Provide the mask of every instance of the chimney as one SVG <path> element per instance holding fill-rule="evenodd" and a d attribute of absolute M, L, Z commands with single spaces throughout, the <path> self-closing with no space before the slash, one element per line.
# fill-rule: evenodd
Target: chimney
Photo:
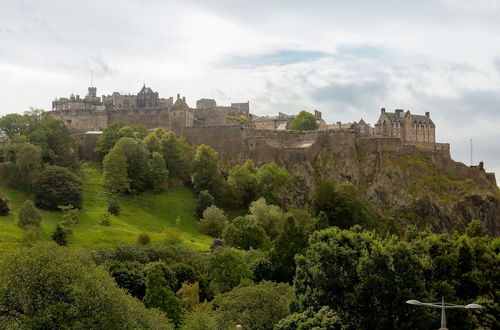
<path fill-rule="evenodd" d="M 385 113 L 386 109 L 385 108 L 381 108 L 381 112 L 382 114 Z"/>
<path fill-rule="evenodd" d="M 402 116 L 401 115 L 401 113 L 405 110 L 400 109 L 396 109 L 395 112 L 398 117 Z"/>
<path fill-rule="evenodd" d="M 180 100 L 180 94 L 178 92 L 177 96 L 177 100 Z"/>
<path fill-rule="evenodd" d="M 184 103 L 186 100 L 185 95 L 183 98 Z"/>
<path fill-rule="evenodd" d="M 425 115 L 430 118 L 430 112 L 425 112 Z"/>

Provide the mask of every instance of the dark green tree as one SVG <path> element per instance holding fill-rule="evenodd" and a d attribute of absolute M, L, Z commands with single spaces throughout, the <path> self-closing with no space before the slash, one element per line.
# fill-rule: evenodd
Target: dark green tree
<path fill-rule="evenodd" d="M 35 204 L 38 208 L 48 210 L 57 210 L 59 205 L 72 205 L 77 208 L 81 208 L 83 203 L 83 192 L 82 183 L 78 177 L 66 168 L 55 166 L 48 166 L 42 173 L 35 187 Z"/>
<path fill-rule="evenodd" d="M 242 254 L 240 251 L 230 248 L 216 248 L 210 258 L 208 268 L 209 276 L 211 280 L 210 285 L 214 293 L 224 293 L 229 291 L 240 284 L 241 280 L 252 276 L 248 265 L 244 259 Z"/>
<path fill-rule="evenodd" d="M 173 320 L 174 324 L 179 325 L 181 320 L 182 312 L 180 299 L 176 297 L 172 289 L 176 284 L 169 283 L 169 279 L 164 278 L 169 275 L 165 273 L 166 267 L 160 263 L 153 263 L 148 268 L 146 282 L 146 292 L 142 301 L 147 308 L 157 308 L 165 312 L 168 317 Z"/>
<path fill-rule="evenodd" d="M 118 261 L 112 260 L 106 265 L 108 271 L 115 280 L 118 285 L 122 288 L 126 290 L 133 296 L 140 300 L 144 297 L 146 288 L 146 275 L 145 266 L 137 261 Z"/>
<path fill-rule="evenodd" d="M 0 216 L 7 216 L 11 209 L 8 204 L 9 200 L 5 197 L 0 197 Z"/>
<path fill-rule="evenodd" d="M 294 275 L 296 266 L 295 261 L 295 255 L 301 253 L 307 245 L 307 238 L 295 221 L 294 217 L 290 216 L 286 219 L 283 229 L 274 242 L 274 245 L 270 255 L 270 260 L 274 268 L 274 280 L 281 282 L 286 282 L 291 283 Z"/>
<path fill-rule="evenodd" d="M 103 132 L 98 138 L 94 151 L 99 155 L 100 159 L 103 159 L 113 147 L 118 140 L 122 137 L 119 132 L 121 128 L 125 126 L 125 122 L 119 121 L 111 124 L 106 127 Z"/>
<path fill-rule="evenodd" d="M 263 228 L 250 217 L 243 217 L 241 216 L 234 219 L 224 228 L 222 236 L 226 244 L 233 247 L 245 250 L 254 249 L 259 249 L 263 248 L 268 244 L 269 240 Z"/>
<path fill-rule="evenodd" d="M 18 226 L 22 228 L 26 228 L 31 226 L 36 227 L 40 227 L 41 217 L 35 207 L 33 202 L 27 199 L 19 210 L 18 217 L 18 223 L 17 221 Z"/>
<path fill-rule="evenodd" d="M 199 194 L 197 200 L 195 212 L 196 218 L 201 219 L 203 215 L 203 213 L 206 209 L 214 204 L 215 200 L 213 196 L 206 190 L 202 190 Z"/>
<path fill-rule="evenodd" d="M 325 181 L 318 186 L 314 194 L 314 204 L 316 213 L 323 211 L 327 216 L 331 226 L 337 226 L 343 228 L 349 228 L 354 225 L 360 225 L 366 228 L 372 228 L 374 224 L 373 208 L 369 201 L 362 198 L 356 188 L 350 184 L 343 184 L 335 185 L 331 182 Z"/>
<path fill-rule="evenodd" d="M 316 217 L 316 222 L 314 223 L 312 227 L 312 231 L 319 231 L 327 228 L 330 226 L 329 223 L 328 218 L 325 212 L 324 211 L 320 211 L 317 218 Z"/>
<path fill-rule="evenodd" d="M 291 122 L 289 128 L 292 130 L 297 130 L 301 131 L 308 130 L 317 130 L 320 126 L 318 125 L 315 117 L 312 113 L 302 110 L 299 114 L 295 116 L 293 120 Z"/>
<path fill-rule="evenodd" d="M 55 229 L 51 235 L 51 239 L 56 243 L 61 246 L 66 246 L 68 242 L 67 241 L 67 234 L 65 230 L 58 224 L 59 225 L 56 225 Z"/>
<path fill-rule="evenodd" d="M 118 198 L 112 197 L 111 197 L 108 202 L 108 206 L 107 209 L 108 213 L 117 216 L 120 214 L 121 209 Z"/>

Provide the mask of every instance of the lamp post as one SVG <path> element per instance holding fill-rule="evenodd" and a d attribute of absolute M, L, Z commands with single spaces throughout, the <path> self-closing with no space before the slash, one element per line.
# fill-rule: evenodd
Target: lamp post
<path fill-rule="evenodd" d="M 446 319 L 445 310 L 448 309 L 455 309 L 459 308 L 472 309 L 478 309 L 484 307 L 482 306 L 477 304 L 459 305 L 447 303 L 444 302 L 444 297 L 442 297 L 442 301 L 439 303 L 440 302 L 434 303 L 423 303 L 417 300 L 409 300 L 405 302 L 412 305 L 426 306 L 436 308 L 440 308 L 441 310 L 441 326 L 439 330 L 447 330 L 446 325 Z"/>

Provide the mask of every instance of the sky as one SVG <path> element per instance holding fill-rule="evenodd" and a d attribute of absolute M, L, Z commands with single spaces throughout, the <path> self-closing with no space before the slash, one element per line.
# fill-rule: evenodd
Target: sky
<path fill-rule="evenodd" d="M 304 110 L 320 110 L 327 123 L 365 120 L 374 125 L 383 106 L 389 111 L 399 108 L 418 114 L 429 112 L 436 126 L 437 141 L 451 144 L 452 158 L 470 165 L 472 138 L 474 164 L 484 160 L 487 171 L 500 171 L 500 0 L 411 0 L 308 1 L 286 0 L 249 1 L 221 0 L 199 1 L 123 0 L 119 1 L 95 0 L 78 1 L 68 0 L 0 0 L 0 115 L 14 112 L 21 113 L 31 107 L 50 110 L 52 100 L 73 94 L 85 96 L 90 83 L 90 71 L 99 96 L 115 92 L 136 94 L 144 83 L 160 93 L 160 98 L 183 94 L 192 107 L 198 98 L 215 98 L 220 105 L 250 101 L 251 112 L 258 115 L 275 115 L 279 112 L 291 114 Z"/>

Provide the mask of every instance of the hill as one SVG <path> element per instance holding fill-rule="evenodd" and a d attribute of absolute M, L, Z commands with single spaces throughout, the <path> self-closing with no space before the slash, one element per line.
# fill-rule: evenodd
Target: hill
<path fill-rule="evenodd" d="M 287 168 L 295 176 L 295 187 L 288 197 L 288 204 L 301 208 L 311 208 L 312 203 L 310 196 L 320 182 L 327 181 L 338 183 L 351 183 L 359 188 L 365 198 L 372 202 L 382 219 L 394 218 L 403 228 L 410 224 L 414 224 L 421 228 L 428 228 L 437 232 L 449 231 L 455 228 L 463 228 L 473 219 L 480 220 L 493 236 L 500 236 L 500 191 L 495 184 L 486 182 L 482 184 L 466 178 L 458 178 L 452 170 L 444 172 L 429 158 L 416 154 L 393 152 L 380 152 L 382 153 L 333 154 L 321 153 L 312 161 L 288 164 Z"/>
<path fill-rule="evenodd" d="M 124 244 L 136 244 L 137 236 L 141 233 L 147 233 L 151 238 L 151 243 L 178 242 L 199 250 L 208 250 L 212 239 L 198 232 L 197 221 L 193 215 L 195 204 L 195 196 L 189 188 L 183 187 L 169 187 L 167 191 L 159 193 L 146 192 L 137 196 L 124 196 L 120 197 L 121 212 L 119 216 L 110 216 L 112 225 L 108 227 L 99 225 L 102 215 L 108 209 L 102 182 L 103 178 L 101 169 L 92 164 L 84 163 L 78 173 L 84 184 L 84 204 L 81 210 L 79 223 L 73 227 L 73 232 L 69 237 L 69 247 L 77 249 L 81 248 L 93 250 L 102 247 Z M 12 211 L 8 216 L 0 217 L 0 251 L 11 248 L 22 246 L 22 240 L 23 230 L 17 226 L 17 213 L 24 201 L 33 197 L 31 195 L 8 187 L 5 182 L 0 182 L 0 194 L 9 198 Z M 61 213 L 52 211 L 39 211 L 42 217 L 41 230 L 41 240 L 49 240 L 55 225 L 61 221 Z"/>

